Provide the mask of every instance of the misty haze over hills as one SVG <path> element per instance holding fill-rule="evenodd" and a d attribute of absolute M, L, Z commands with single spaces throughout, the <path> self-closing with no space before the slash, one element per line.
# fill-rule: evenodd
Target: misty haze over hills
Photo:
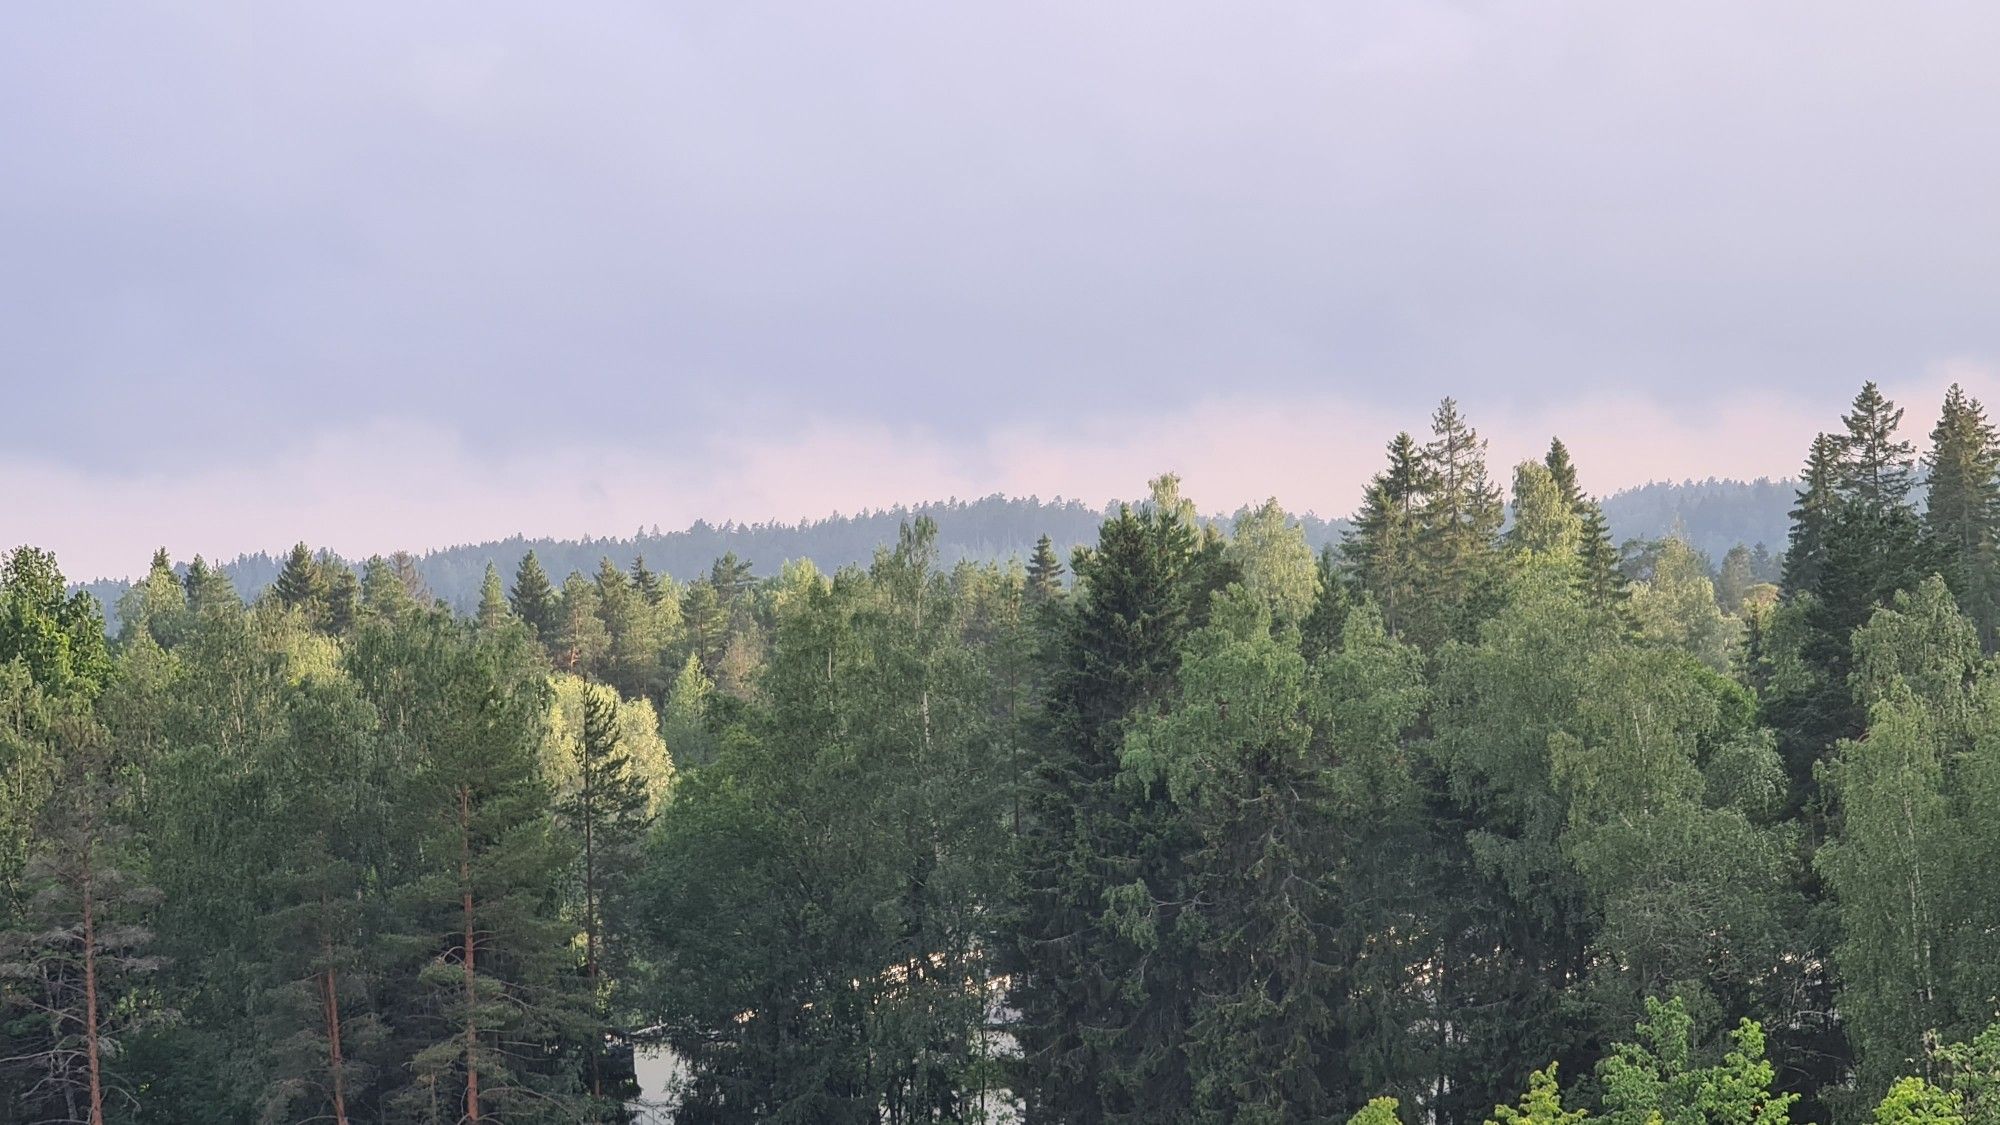
<path fill-rule="evenodd" d="M 490 562 L 509 580 L 525 551 L 534 550 L 545 569 L 558 579 L 575 570 L 589 575 L 606 556 L 623 567 L 642 556 L 650 568 L 683 581 L 707 572 L 714 559 L 731 552 L 751 563 L 756 574 L 771 575 L 787 560 L 809 559 L 824 572 L 869 561 L 881 544 L 894 542 L 899 524 L 924 514 L 937 521 L 940 564 L 1025 559 L 1040 536 L 1047 533 L 1061 557 L 1095 539 L 1099 522 L 1116 502 L 1097 509 L 1079 500 L 993 497 L 933 501 L 795 523 L 711 524 L 701 520 L 684 530 L 663 532 L 655 526 L 629 536 L 574 539 L 516 537 L 421 551 L 417 567 L 433 593 L 462 612 L 476 604 L 483 572 Z M 1796 484 L 1789 480 L 1710 480 L 1653 483 L 1609 494 L 1601 503 L 1616 541 L 1660 538 L 1677 530 L 1714 565 L 1731 546 L 1764 544 L 1775 553 L 1783 548 Z M 238 557 L 222 566 L 245 598 L 255 598 L 277 577 L 287 545 L 274 543 L 268 550 Z M 1298 517 L 1314 550 L 1339 540 L 1348 522 L 1307 513 Z M 122 578 L 80 584 L 105 604 L 107 621 L 114 622 L 117 599 L 130 584 Z"/>

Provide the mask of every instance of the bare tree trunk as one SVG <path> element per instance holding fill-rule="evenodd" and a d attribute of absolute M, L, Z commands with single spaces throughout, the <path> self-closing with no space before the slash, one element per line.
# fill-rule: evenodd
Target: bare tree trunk
<path fill-rule="evenodd" d="M 466 1080 L 466 1121 L 480 1122 L 477 1052 L 475 952 L 476 946 L 474 900 L 470 864 L 470 827 L 469 788 L 461 784 L 459 791 L 461 842 L 461 861 L 460 868 L 462 891 L 463 929 L 462 961 L 467 1008 L 465 1020 Z"/>
<path fill-rule="evenodd" d="M 89 1081 L 89 1125 L 104 1125 L 104 1118 L 98 1017 L 98 995 L 96 973 L 96 942 L 95 911 L 91 846 L 86 840 L 81 871 L 85 1007 L 85 1041 Z"/>

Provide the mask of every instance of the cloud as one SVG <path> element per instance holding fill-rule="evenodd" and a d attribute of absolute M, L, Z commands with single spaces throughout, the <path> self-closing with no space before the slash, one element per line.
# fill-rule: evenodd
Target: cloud
<path fill-rule="evenodd" d="M 1173 470 L 1203 510 L 1224 511 L 1274 495 L 1291 509 L 1335 516 L 1350 513 L 1388 438 L 1404 428 L 1422 437 L 1428 421 L 1334 394 L 1289 397 L 1248 394 L 1099 418 L 1060 430 L 1002 425 L 977 442 L 907 426 L 822 420 L 785 432 L 729 434 L 681 447 L 567 446 L 497 455 L 473 448 L 453 430 L 437 425 L 385 422 L 330 433 L 302 448 L 249 465 L 175 472 L 91 473 L 45 461 L 0 459 L 8 500 L 0 509 L 0 539 L 52 546 L 74 578 L 130 574 L 161 544 L 177 558 L 282 549 L 300 539 L 353 556 L 527 535 L 624 536 L 641 527 L 679 528 L 695 520 L 793 520 L 950 496 L 1061 495 L 1096 503 L 1141 495 L 1150 476 Z M 1588 489 L 1603 493 L 1661 478 L 1789 476 L 1795 471 L 1814 432 L 1834 427 L 1852 387 L 1808 396 L 1756 390 L 1720 397 L 1695 411 L 1670 409 L 1647 397 L 1609 392 L 1551 406 L 1509 404 L 1488 391 L 1467 395 L 1463 409 L 1489 443 L 1489 465 L 1504 485 L 1513 463 L 1542 454 L 1551 435 L 1569 443 Z M 1957 381 L 1984 401 L 2000 404 L 2000 367 L 1956 359 L 1884 390 L 1909 408 L 1902 433 L 1922 447 L 1947 384 Z"/>

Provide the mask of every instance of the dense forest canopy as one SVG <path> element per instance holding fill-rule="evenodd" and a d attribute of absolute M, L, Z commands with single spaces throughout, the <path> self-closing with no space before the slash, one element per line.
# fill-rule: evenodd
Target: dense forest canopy
<path fill-rule="evenodd" d="M 160 552 L 106 613 L 39 548 L 15 549 L 0 577 L 0 1122 L 614 1122 L 634 1119 L 634 1051 L 669 1047 L 685 1068 L 674 1121 L 1575 1123 L 2000 1122 L 2000 485 L 2000 435 L 1957 387 L 1930 435 L 1904 434 L 1899 409 L 1870 384 L 1807 453 L 1798 484 L 1655 486 L 1623 497 L 1643 532 L 1585 493 L 1567 448 L 1504 468 L 1449 399 L 1422 432 L 1395 435 L 1352 520 L 1337 529 L 1293 519 L 1275 499 L 1222 522 L 1200 519 L 1171 475 L 1108 512 L 994 499 L 952 509 L 967 525 L 949 547 L 927 510 L 793 528 L 698 529 L 642 561 L 600 545 L 515 544 L 348 564 L 299 543 L 248 600 L 224 569 Z"/>
<path fill-rule="evenodd" d="M 938 526 L 937 552 L 940 566 L 1028 557 L 1039 537 L 1047 534 L 1060 558 L 1094 541 L 1098 523 L 1118 505 L 1096 509 L 1077 501 L 992 496 L 970 501 L 949 500 L 796 523 L 696 523 L 683 531 L 642 530 L 629 537 L 574 540 L 526 537 L 424 551 L 412 560 L 428 591 L 462 613 L 477 606 L 483 572 L 491 564 L 507 574 L 530 549 L 550 572 L 589 571 L 606 555 L 625 564 L 639 559 L 659 573 L 690 579 L 706 571 L 714 559 L 731 553 L 767 575 L 789 561 L 805 560 L 830 573 L 848 565 L 866 565 L 879 545 L 892 540 L 901 524 L 927 517 Z M 1785 539 L 1793 482 L 1713 480 L 1653 483 L 1612 493 L 1600 502 L 1615 539 L 1655 540 L 1677 534 L 1717 563 L 1732 546 L 1768 544 L 1774 551 Z M 285 563 L 284 553 L 257 552 L 218 564 L 244 598 L 255 600 L 277 578 Z M 1351 524 L 1308 514 L 1294 517 L 1314 550 L 1339 541 Z M 119 578 L 80 583 L 110 611 L 132 583 Z M 1227 528 L 1247 510 L 1210 518 Z"/>

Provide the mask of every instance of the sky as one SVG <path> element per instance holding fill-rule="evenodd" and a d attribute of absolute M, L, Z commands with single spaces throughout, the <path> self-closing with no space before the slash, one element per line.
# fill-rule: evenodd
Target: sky
<path fill-rule="evenodd" d="M 1949 382 L 2000 401 L 2000 12 L 1992 3 L 1259 2 L 673 3 L 71 3 L 0 12 L 0 542 L 52 546 L 74 578 L 141 571 L 154 546 L 215 557 L 309 541 L 353 556 L 511 535 L 627 534 L 641 526 L 802 517 L 957 495 L 1131 497 L 1167 469 L 1210 511 L 1276 495 L 1292 510 L 1347 514 L 1397 429 L 1419 430 L 1448 393 L 1488 438 L 1497 472 L 1562 434 L 1594 491 L 1680 477 L 1787 475 L 1866 378 L 1905 401 L 1918 439 Z"/>

